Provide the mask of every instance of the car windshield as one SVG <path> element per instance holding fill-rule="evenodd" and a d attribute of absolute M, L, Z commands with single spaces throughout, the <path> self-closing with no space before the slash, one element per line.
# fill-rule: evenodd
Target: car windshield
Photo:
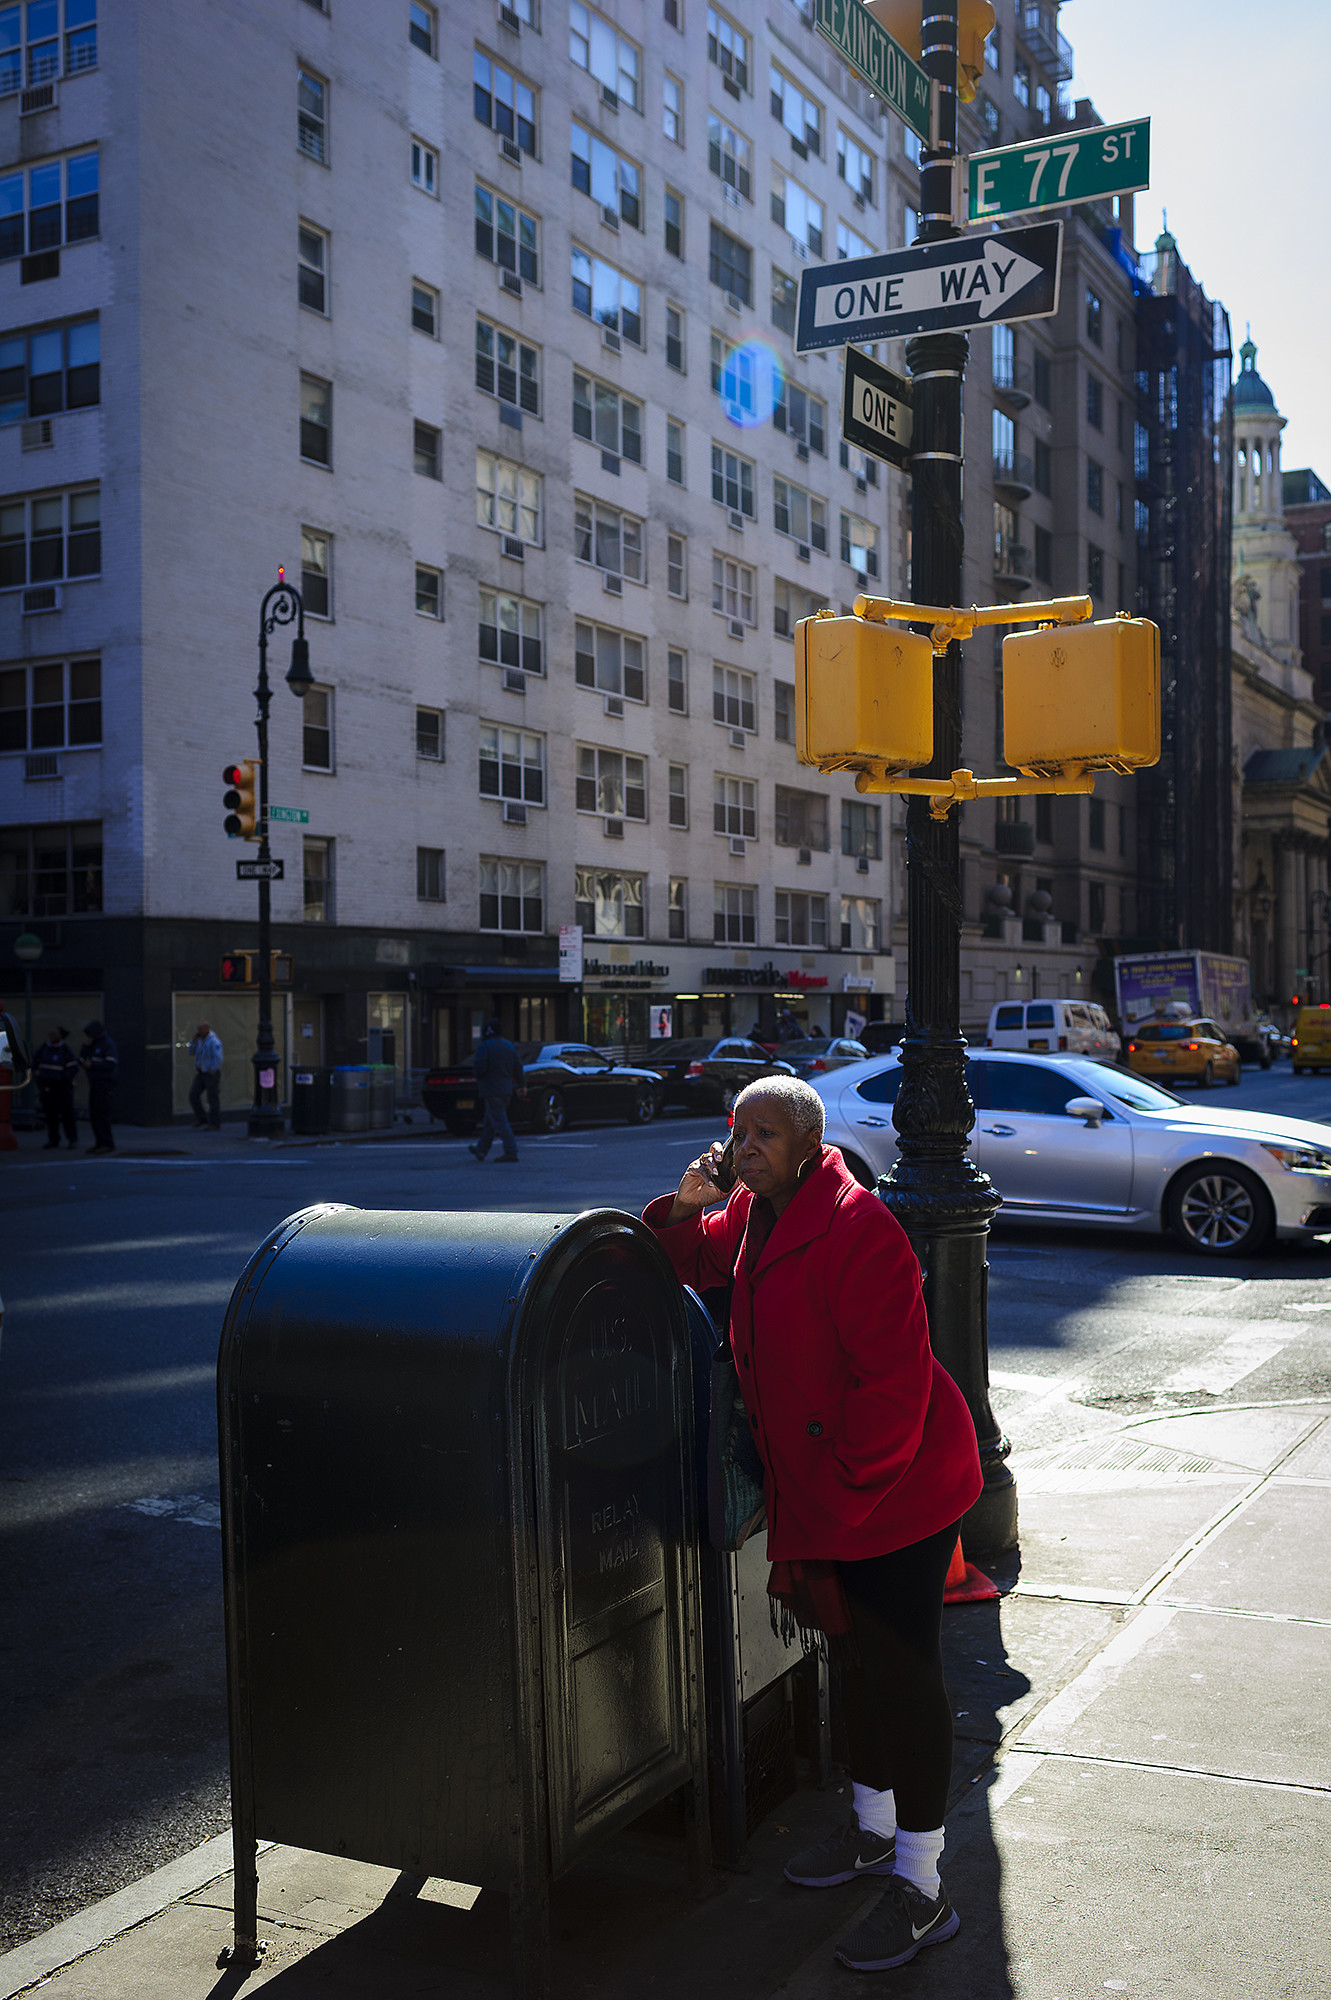
<path fill-rule="evenodd" d="M 782 1044 L 782 1059 L 825 1054 L 840 1045 L 831 1038 L 806 1038 Z"/>
<path fill-rule="evenodd" d="M 1184 1099 L 1154 1083 L 1114 1065 L 1094 1063 L 1086 1065 L 1083 1072 L 1090 1084 L 1130 1108 L 1143 1111 L 1163 1111 L 1182 1106 Z"/>
<path fill-rule="evenodd" d="M 695 1059 L 710 1055 L 716 1045 L 713 1039 L 694 1038 L 665 1041 L 652 1048 L 652 1058 L 670 1060 Z"/>
<path fill-rule="evenodd" d="M 1193 1038 L 1197 1031 L 1193 1026 L 1183 1023 L 1169 1022 L 1171 1023 L 1145 1023 L 1135 1030 L 1136 1039 L 1143 1041 L 1179 1041 Z"/>

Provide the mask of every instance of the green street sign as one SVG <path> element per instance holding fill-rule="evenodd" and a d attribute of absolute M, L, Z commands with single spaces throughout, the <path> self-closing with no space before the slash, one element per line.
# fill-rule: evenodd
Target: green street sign
<path fill-rule="evenodd" d="M 1047 138 L 969 156 L 961 165 L 964 178 L 966 215 L 973 222 L 1020 214 L 1143 189 L 1149 185 L 1149 118 L 1129 123 L 1050 134 Z"/>
<path fill-rule="evenodd" d="M 818 0 L 816 25 L 819 32 L 877 96 L 908 123 L 921 139 L 929 140 L 931 87 L 927 74 L 876 21 L 860 0 Z"/>
<path fill-rule="evenodd" d="M 304 809 L 276 806 L 269 806 L 267 815 L 270 822 L 281 822 L 302 825 L 309 825 L 309 812 Z"/>

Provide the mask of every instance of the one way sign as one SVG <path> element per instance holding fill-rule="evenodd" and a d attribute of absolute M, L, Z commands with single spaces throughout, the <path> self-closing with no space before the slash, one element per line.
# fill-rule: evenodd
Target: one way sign
<path fill-rule="evenodd" d="M 801 279 L 795 348 L 801 352 L 918 333 L 1053 315 L 1058 309 L 1063 224 L 1059 221 L 993 234 L 917 244 L 899 251 L 807 269 Z"/>

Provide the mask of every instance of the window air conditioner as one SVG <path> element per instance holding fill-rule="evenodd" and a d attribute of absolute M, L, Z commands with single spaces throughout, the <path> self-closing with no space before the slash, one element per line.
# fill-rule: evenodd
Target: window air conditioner
<path fill-rule="evenodd" d="M 25 615 L 58 611 L 61 607 L 61 586 L 55 582 L 26 588 L 22 594 L 21 613 Z"/>
<path fill-rule="evenodd" d="M 862 854 L 857 857 L 856 864 L 856 872 L 863 874 L 869 874 L 869 859 L 867 855 Z"/>
<path fill-rule="evenodd" d="M 53 427 L 50 417 L 44 417 L 22 422 L 21 429 L 21 451 L 26 452 L 51 446 L 53 442 Z"/>
<path fill-rule="evenodd" d="M 808 462 L 810 455 L 810 448 L 806 441 L 801 440 L 797 443 L 796 450 L 797 458 L 802 461 Z"/>
<path fill-rule="evenodd" d="M 521 279 L 517 274 L 507 271 L 502 271 L 500 277 L 501 287 L 520 300 L 523 295 L 523 284 Z"/>
<path fill-rule="evenodd" d="M 864 494 L 867 490 L 867 481 L 863 475 L 857 475 L 855 481 L 855 486 L 857 493 Z"/>
<path fill-rule="evenodd" d="M 738 208 L 742 207 L 742 197 L 737 187 L 723 181 L 722 186 L 722 200 Z"/>
<path fill-rule="evenodd" d="M 604 697 L 604 711 L 607 716 L 622 718 L 624 714 L 624 699 L 621 695 L 607 694 Z"/>
<path fill-rule="evenodd" d="M 40 752 L 25 755 L 24 781 L 59 780 L 62 776 L 60 756 L 54 752 Z"/>
<path fill-rule="evenodd" d="M 506 667 L 503 669 L 502 684 L 505 691 L 512 692 L 523 696 L 526 692 L 527 677 L 524 671 L 518 668 Z"/>
<path fill-rule="evenodd" d="M 527 807 L 525 803 L 505 801 L 503 807 L 503 820 L 504 824 L 523 826 L 527 825 Z"/>
<path fill-rule="evenodd" d="M 807 847 L 798 848 L 797 859 L 797 865 L 811 865 L 812 859 L 812 851 Z"/>
<path fill-rule="evenodd" d="M 810 254 L 808 245 L 792 237 L 790 243 L 792 255 L 801 261 L 808 261 Z"/>
<path fill-rule="evenodd" d="M 805 562 L 810 561 L 810 546 L 807 544 L 797 544 L 797 555 L 799 560 Z"/>
<path fill-rule="evenodd" d="M 731 76 L 723 76 L 723 87 L 728 94 L 738 101 L 741 97 L 741 90 L 739 84 Z"/>
<path fill-rule="evenodd" d="M 729 851 L 731 855 L 742 856 L 747 853 L 746 839 L 742 836 L 731 836 L 729 842 Z"/>
<path fill-rule="evenodd" d="M 623 589 L 623 579 L 621 575 L 608 573 L 603 573 L 602 588 L 605 593 L 622 597 Z"/>
<path fill-rule="evenodd" d="M 605 837 L 611 839 L 624 839 L 624 823 L 622 819 L 614 818 L 606 818 L 603 822 L 603 832 Z"/>
<path fill-rule="evenodd" d="M 731 728 L 730 733 L 730 746 L 742 750 L 746 747 L 746 732 L 740 728 Z"/>
<path fill-rule="evenodd" d="M 501 4 L 498 8 L 498 17 L 500 25 L 513 34 L 521 34 L 521 21 L 517 13 L 511 8 Z"/>
<path fill-rule="evenodd" d="M 739 619 L 729 619 L 728 624 L 728 634 L 732 639 L 743 640 L 745 633 L 745 627 L 743 621 Z"/>
<path fill-rule="evenodd" d="M 503 557 L 520 562 L 525 560 L 525 546 L 521 538 L 506 534 L 500 534 L 500 552 Z"/>
<path fill-rule="evenodd" d="M 742 532 L 744 525 L 744 515 L 739 509 L 730 509 L 729 514 L 729 528 Z"/>
<path fill-rule="evenodd" d="M 799 140 L 792 133 L 791 138 L 791 150 L 799 159 L 808 161 L 809 153 L 809 148 L 806 142 Z"/>
<path fill-rule="evenodd" d="M 26 88 L 21 94 L 20 103 L 20 117 L 53 110 L 57 106 L 58 100 L 56 83 L 52 80 Z"/>
<path fill-rule="evenodd" d="M 622 352 L 622 342 L 620 334 L 616 331 L 608 327 L 603 327 L 601 332 L 602 346 L 616 353 Z"/>
<path fill-rule="evenodd" d="M 729 291 L 724 294 L 724 300 L 726 308 L 733 313 L 740 314 L 743 309 L 743 302 L 738 294 Z"/>
<path fill-rule="evenodd" d="M 521 167 L 521 150 L 518 144 L 512 139 L 505 137 L 501 139 L 500 148 L 501 154 L 504 159 L 514 165 Z"/>
<path fill-rule="evenodd" d="M 609 204 L 604 204 L 601 211 L 602 221 L 607 228 L 618 234 L 620 227 L 620 217 L 617 209 Z"/>
<path fill-rule="evenodd" d="M 866 207 L 866 199 L 863 193 L 855 193 L 853 197 L 854 205 L 857 210 L 863 212 Z"/>
<path fill-rule="evenodd" d="M 611 110 L 617 112 L 619 107 L 619 99 L 617 93 L 610 86 L 602 84 L 600 98 L 602 105 Z"/>

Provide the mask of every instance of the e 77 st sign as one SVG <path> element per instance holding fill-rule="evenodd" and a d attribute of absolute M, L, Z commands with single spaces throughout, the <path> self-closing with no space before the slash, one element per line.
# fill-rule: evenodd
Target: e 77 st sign
<path fill-rule="evenodd" d="M 1037 211 L 1144 189 L 1149 185 L 1150 121 L 1143 119 L 1130 123 L 1067 131 L 1033 143 L 1025 143 L 970 156 L 957 164 L 964 175 L 965 213 L 971 222 Z"/>

